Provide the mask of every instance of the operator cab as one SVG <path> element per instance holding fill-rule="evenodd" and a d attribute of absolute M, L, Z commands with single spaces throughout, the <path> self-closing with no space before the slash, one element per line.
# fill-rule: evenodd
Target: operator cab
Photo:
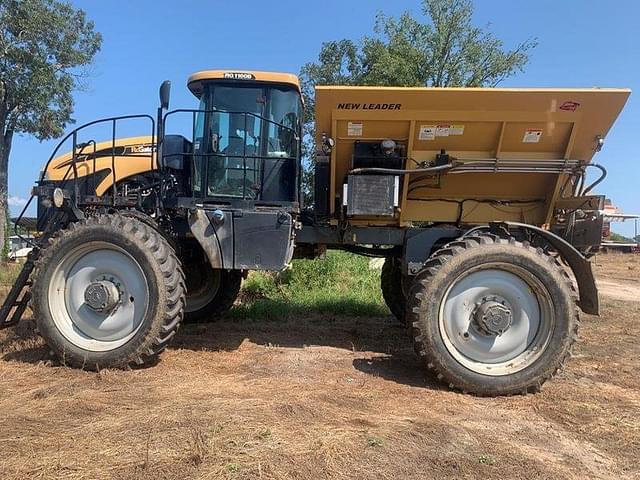
<path fill-rule="evenodd" d="M 303 108 L 298 80 L 296 76 L 289 74 L 262 72 L 251 72 L 203 71 L 189 77 L 188 87 L 200 101 L 199 110 L 196 114 L 193 136 L 192 188 L 193 196 L 204 198 L 207 202 L 228 201 L 235 199 L 269 203 L 297 203 L 299 198 L 301 173 L 300 162 L 301 156 L 300 145 Z"/>

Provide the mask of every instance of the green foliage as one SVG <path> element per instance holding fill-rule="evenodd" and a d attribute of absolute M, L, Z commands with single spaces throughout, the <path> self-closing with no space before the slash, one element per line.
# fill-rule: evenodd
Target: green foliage
<path fill-rule="evenodd" d="M 505 49 L 503 42 L 484 29 L 472 24 L 473 6 L 471 0 L 422 0 L 422 10 L 423 18 L 417 19 L 407 12 L 396 18 L 379 13 L 374 28 L 374 35 L 365 37 L 358 42 L 346 39 L 323 43 L 317 62 L 308 63 L 303 66 L 300 73 L 306 105 L 313 106 L 313 89 L 315 85 L 367 85 L 444 87 L 449 86 L 494 86 L 523 68 L 527 64 L 529 51 L 537 45 L 535 38 L 524 41 L 512 49 Z M 309 108 L 307 120 L 313 120 L 313 109 Z"/>
<path fill-rule="evenodd" d="M 429 86 L 434 87 L 461 86 L 469 87 L 482 86 L 495 86 L 508 77 L 523 69 L 528 61 L 529 53 L 537 44 L 535 39 L 525 40 L 513 49 L 506 49 L 501 41 L 485 29 L 474 26 L 472 21 L 473 5 L 471 0 L 422 0 L 422 18 L 415 18 L 408 12 L 396 18 L 379 13 L 372 34 L 357 41 L 345 39 L 323 43 L 317 61 L 305 64 L 300 71 L 300 79 L 306 107 L 305 118 L 305 153 L 310 159 L 315 149 L 314 116 L 314 86 L 321 85 Z M 306 169 L 312 169 L 312 162 L 307 160 Z"/>
<path fill-rule="evenodd" d="M 292 268 L 282 273 L 252 272 L 244 282 L 241 297 L 241 303 L 229 312 L 229 317 L 281 320 L 294 315 L 307 315 L 311 314 L 365 316 L 390 315 L 383 301 L 379 284 L 380 270 L 369 269 L 369 258 L 338 251 L 330 251 L 324 259 L 308 260 L 294 260 Z M 0 266 L 0 288 L 12 286 L 22 265 L 8 263 Z M 0 302 L 4 292 L 0 289 Z"/>
<path fill-rule="evenodd" d="M 0 262 L 0 287 L 8 287 L 12 286 L 16 279 L 22 266 L 21 264 L 9 263 L 4 263 Z M 4 300 L 2 289 L 0 289 L 0 301 Z"/>
<path fill-rule="evenodd" d="M 5 118 L 0 117 L 4 130 L 32 134 L 42 140 L 61 135 L 67 123 L 71 121 L 73 106 L 72 91 L 79 87 L 86 74 L 80 68 L 90 64 L 101 45 L 101 35 L 95 32 L 93 22 L 87 20 L 84 11 L 74 9 L 70 3 L 53 0 L 4 0 L 0 5 L 0 75 L 2 80 L 0 87 L 1 113 L 5 113 Z"/>
<path fill-rule="evenodd" d="M 377 85 L 389 85 L 389 78 L 394 84 L 410 86 L 415 85 L 438 87 L 455 86 L 475 87 L 480 86 L 495 86 L 507 77 L 523 69 L 528 61 L 528 51 L 536 46 L 536 40 L 526 40 L 512 50 L 506 50 L 502 42 L 487 31 L 472 24 L 473 6 L 471 0 L 423 0 L 422 12 L 430 23 L 423 23 L 406 13 L 397 19 L 379 14 L 375 30 L 383 38 L 365 38 L 363 42 L 364 65 L 368 82 Z"/>
<path fill-rule="evenodd" d="M 242 304 L 230 311 L 230 315 L 236 317 L 282 319 L 291 315 L 317 313 L 321 314 L 368 315 L 384 315 L 389 314 L 381 295 L 379 284 L 380 270 L 370 270 L 368 258 L 333 250 L 324 259 L 308 260 L 294 260 L 292 268 L 280 273 L 252 272 L 243 285 Z"/>
<path fill-rule="evenodd" d="M 377 437 L 373 436 L 367 436 L 367 443 L 368 447 L 382 447 L 384 443 L 383 440 Z"/>
<path fill-rule="evenodd" d="M 630 238 L 614 232 L 611 232 L 609 237 L 608 239 L 615 242 L 626 243 L 634 243 L 634 239 Z"/>
<path fill-rule="evenodd" d="M 94 23 L 86 19 L 84 11 L 74 9 L 70 3 L 53 0 L 0 0 L 0 218 L 4 218 L 7 207 L 8 185 L 8 162 L 14 133 L 30 134 L 41 140 L 60 136 L 68 123 L 72 122 L 73 101 L 72 92 L 82 86 L 87 73 L 83 68 L 90 64 L 101 45 L 102 39 L 100 34 L 94 31 Z M 0 228 L 0 250 L 4 244 L 4 228 Z"/>
<path fill-rule="evenodd" d="M 241 468 L 242 468 L 240 464 L 236 463 L 230 463 L 226 465 L 226 470 L 230 473 L 236 473 L 240 472 Z"/>
<path fill-rule="evenodd" d="M 252 272 L 244 282 L 241 297 L 241 304 L 233 308 L 229 313 L 229 317 L 280 320 L 297 315 L 340 315 L 363 316 L 390 315 L 380 292 L 380 270 L 369 268 L 369 259 L 361 256 L 339 251 L 330 251 L 324 259 L 308 260 L 294 260 L 291 269 L 277 274 L 266 272 Z M 11 286 L 19 272 L 21 265 L 7 264 L 0 267 L 0 288 Z M 4 298 L 0 289 L 0 301 Z"/>
<path fill-rule="evenodd" d="M 5 227 L 3 233 L 3 238 L 2 247 L 0 250 L 0 262 L 6 261 L 8 257 L 10 245 L 9 243 L 10 231 L 11 224 L 8 209 L 5 213 L 5 219 L 4 223 Z"/>
<path fill-rule="evenodd" d="M 493 465 L 497 462 L 496 461 L 495 457 L 489 454 L 483 454 L 479 456 L 478 460 L 480 464 L 489 465 Z"/>

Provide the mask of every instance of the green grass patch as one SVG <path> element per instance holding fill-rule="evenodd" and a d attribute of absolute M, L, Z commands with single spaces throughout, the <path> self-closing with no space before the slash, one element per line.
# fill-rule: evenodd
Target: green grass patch
<path fill-rule="evenodd" d="M 22 264 L 15 264 L 3 262 L 0 261 L 0 285 L 5 286 L 12 286 L 14 282 L 22 267 Z"/>
<path fill-rule="evenodd" d="M 281 318 L 293 315 L 314 313 L 359 316 L 388 315 L 389 312 L 383 300 L 379 284 L 380 270 L 370 269 L 368 258 L 340 251 L 330 251 L 325 258 L 310 260 L 294 260 L 291 268 L 283 272 L 276 273 L 266 272 L 252 272 L 243 285 L 241 304 L 230 311 L 228 316 L 246 318 Z"/>
<path fill-rule="evenodd" d="M 280 319 L 295 315 L 311 314 L 309 313 L 357 316 L 367 316 L 388 315 L 389 311 L 384 303 L 379 285 L 380 269 L 369 269 L 369 258 L 339 251 L 330 251 L 325 258 L 310 260 L 293 260 L 291 269 L 279 273 L 265 272 L 252 272 L 243 283 L 240 304 L 231 310 L 227 316 L 235 318 Z M 22 266 L 22 264 L 0 263 L 0 300 L 14 282 Z"/>

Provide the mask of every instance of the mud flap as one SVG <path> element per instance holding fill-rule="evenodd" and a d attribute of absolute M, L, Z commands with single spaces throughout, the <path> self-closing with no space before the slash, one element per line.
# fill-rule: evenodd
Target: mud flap
<path fill-rule="evenodd" d="M 490 225 L 493 226 L 504 226 L 508 230 L 509 227 L 528 230 L 544 238 L 561 256 L 571 268 L 578 284 L 579 296 L 578 306 L 585 313 L 595 315 L 599 315 L 599 303 L 598 292 L 593 273 L 591 264 L 575 247 L 559 236 L 551 232 L 535 226 L 514 222 L 497 222 Z"/>
<path fill-rule="evenodd" d="M 219 241 L 215 230 L 208 216 L 204 210 L 200 209 L 194 209 L 189 216 L 189 224 L 191 231 L 203 249 L 213 269 L 224 268 L 223 263 L 222 254 Z"/>

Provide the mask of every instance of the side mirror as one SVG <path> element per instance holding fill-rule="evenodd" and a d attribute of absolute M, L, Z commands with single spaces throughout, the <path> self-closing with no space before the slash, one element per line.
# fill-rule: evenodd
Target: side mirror
<path fill-rule="evenodd" d="M 161 85 L 159 90 L 160 104 L 161 108 L 166 110 L 169 107 L 170 97 L 171 82 L 169 80 L 165 80 Z"/>

